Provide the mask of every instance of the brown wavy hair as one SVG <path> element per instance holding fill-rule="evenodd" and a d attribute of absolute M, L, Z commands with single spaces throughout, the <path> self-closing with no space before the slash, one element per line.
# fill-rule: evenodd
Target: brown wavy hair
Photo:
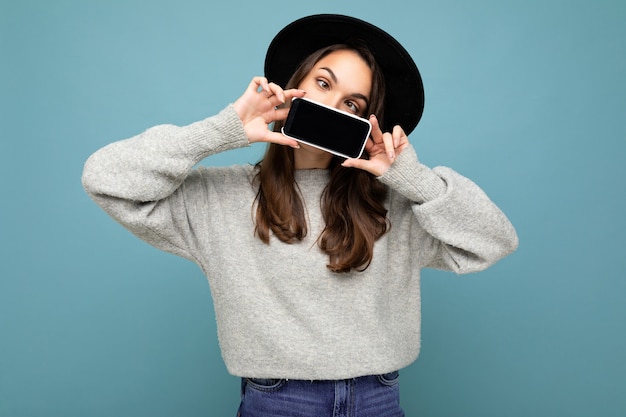
<path fill-rule="evenodd" d="M 384 206 L 387 190 L 371 173 L 358 169 L 341 167 L 342 158 L 334 157 L 329 165 L 330 179 L 322 194 L 320 203 L 325 226 L 317 241 L 318 245 L 329 257 L 328 268 L 334 272 L 364 271 L 372 261 L 374 242 L 388 230 L 387 210 Z M 306 211 L 295 178 L 294 157 L 293 148 L 275 144 L 269 144 L 262 160 L 257 163 L 257 172 L 255 178 L 258 188 L 256 199 L 256 223 L 255 232 L 262 241 L 269 244 L 270 231 L 280 240 L 289 244 L 301 241 L 307 233 Z M 384 97 L 384 78 L 375 58 L 366 46 L 358 42 L 353 44 L 343 44 L 326 47 L 312 54 L 302 62 L 285 88 L 297 88 L 317 62 L 332 52 L 340 50 L 352 50 L 359 54 L 371 69 L 373 76 L 369 105 L 363 114 L 376 114 L 382 124 Z M 272 129 L 279 131 L 283 123 L 277 122 Z"/>

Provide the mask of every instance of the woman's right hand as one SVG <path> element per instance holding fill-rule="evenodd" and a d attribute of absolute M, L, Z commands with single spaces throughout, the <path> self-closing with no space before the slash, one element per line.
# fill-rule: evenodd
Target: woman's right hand
<path fill-rule="evenodd" d="M 259 142 L 270 142 L 290 146 L 295 148 L 299 147 L 298 142 L 285 136 L 280 133 L 269 130 L 268 125 L 273 122 L 286 119 L 289 109 L 288 107 L 277 108 L 294 97 L 304 97 L 305 91 L 296 89 L 284 90 L 275 83 L 269 83 L 265 77 L 255 77 L 241 97 L 233 104 L 234 108 L 243 124 L 245 132 L 250 143 Z"/>

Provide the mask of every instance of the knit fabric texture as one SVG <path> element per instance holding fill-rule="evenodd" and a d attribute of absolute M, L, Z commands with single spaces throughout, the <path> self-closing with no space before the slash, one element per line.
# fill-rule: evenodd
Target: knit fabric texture
<path fill-rule="evenodd" d="M 447 167 L 431 169 L 420 163 L 413 148 L 409 145 L 380 179 L 389 189 L 386 205 L 392 228 L 375 243 L 373 260 L 365 272 L 333 273 L 327 267 L 329 257 L 318 248 L 317 239 L 324 227 L 319 198 L 328 180 L 328 170 L 297 170 L 296 180 L 305 203 L 309 229 L 304 241 L 288 245 L 271 236 L 269 246 L 254 235 L 254 202 L 257 191 L 253 185 L 254 166 L 195 167 L 205 156 L 249 145 L 241 123 L 231 104 L 217 115 L 186 126 L 160 125 L 149 129 L 135 137 L 110 144 L 93 154 L 84 165 L 83 187 L 105 211 L 135 235 L 154 246 L 196 262 L 207 277 L 212 295 L 222 356 L 230 373 L 241 377 L 308 379 L 342 379 L 389 372 L 405 367 L 417 358 L 420 348 L 420 269 L 428 267 L 463 273 L 480 271 L 515 250 L 518 243 L 516 232 L 506 217 L 476 184 Z"/>

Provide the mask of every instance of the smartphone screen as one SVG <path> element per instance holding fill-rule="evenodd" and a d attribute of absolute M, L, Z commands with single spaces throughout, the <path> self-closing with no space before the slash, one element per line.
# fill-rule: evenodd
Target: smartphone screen
<path fill-rule="evenodd" d="M 371 125 L 369 121 L 346 112 L 303 98 L 294 98 L 284 126 L 282 130 L 283 134 L 296 140 L 345 158 L 359 158 L 362 154 L 371 131 Z"/>

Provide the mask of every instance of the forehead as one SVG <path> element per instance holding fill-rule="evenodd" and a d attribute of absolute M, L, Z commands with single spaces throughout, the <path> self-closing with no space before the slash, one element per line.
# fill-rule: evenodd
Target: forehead
<path fill-rule="evenodd" d="M 365 60 L 356 52 L 351 50 L 338 50 L 330 53 L 319 60 L 314 66 L 314 70 L 330 70 L 337 79 L 337 83 L 352 85 L 361 89 L 365 89 L 369 92 L 372 82 L 372 72 Z"/>
<path fill-rule="evenodd" d="M 315 67 L 319 67 L 323 63 L 332 63 L 333 65 L 351 67 L 370 73 L 372 73 L 367 63 L 356 51 L 348 49 L 340 49 L 329 53 L 320 59 L 315 65 Z"/>

